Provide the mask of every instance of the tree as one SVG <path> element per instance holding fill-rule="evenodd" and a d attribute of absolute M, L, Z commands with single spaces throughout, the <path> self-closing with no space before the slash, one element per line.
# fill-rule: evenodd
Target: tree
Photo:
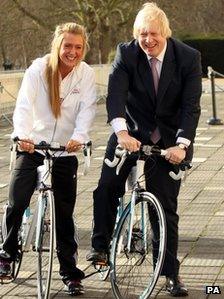
<path fill-rule="evenodd" d="M 0 15 L 1 38 L 0 43 L 0 66 L 6 58 L 13 62 L 16 67 L 27 67 L 33 59 L 44 54 L 49 51 L 49 46 L 55 26 L 58 24 L 71 21 L 76 22 L 85 26 L 89 34 L 90 51 L 87 55 L 86 60 L 90 63 L 106 63 L 111 52 L 115 50 L 116 45 L 121 41 L 126 41 L 132 39 L 132 29 L 134 20 L 137 12 L 146 0 L 47 0 L 1 0 L 1 10 L 6 13 Z M 224 0 L 157 0 L 158 5 L 167 13 L 175 37 L 184 38 L 194 35 L 202 36 L 217 35 L 224 35 Z"/>

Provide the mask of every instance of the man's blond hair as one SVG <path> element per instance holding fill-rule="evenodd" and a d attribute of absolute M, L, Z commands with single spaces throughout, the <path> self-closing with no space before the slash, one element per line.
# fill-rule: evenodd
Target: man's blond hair
<path fill-rule="evenodd" d="M 163 37 L 167 38 L 171 37 L 172 33 L 172 32 L 169 25 L 169 21 L 165 13 L 162 9 L 160 9 L 156 3 L 152 2 L 148 2 L 144 4 L 143 4 L 142 8 L 138 13 L 135 20 L 133 28 L 133 35 L 136 40 L 139 36 L 139 34 L 140 30 L 144 30 L 147 31 L 152 21 L 156 21 L 158 25 L 160 32 L 160 33 Z"/>

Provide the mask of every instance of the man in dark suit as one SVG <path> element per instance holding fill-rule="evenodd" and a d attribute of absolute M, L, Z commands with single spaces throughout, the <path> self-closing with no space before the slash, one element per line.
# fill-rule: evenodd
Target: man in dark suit
<path fill-rule="evenodd" d="M 175 168 L 183 159 L 191 161 L 193 153 L 193 143 L 200 113 L 201 75 L 200 52 L 172 38 L 168 20 L 164 12 L 154 3 L 146 3 L 138 13 L 134 25 L 134 40 L 128 43 L 118 44 L 117 52 L 109 78 L 109 82 L 107 102 L 108 122 L 112 125 L 114 132 L 109 139 L 105 156 L 111 160 L 114 154 L 115 148 L 118 143 L 123 147 L 132 152 L 137 151 L 141 144 L 156 144 L 168 150 L 165 158 L 158 157 L 146 162 L 146 166 L 149 170 L 154 165 L 154 169 L 146 179 L 146 189 L 156 195 L 162 204 L 165 211 L 167 222 L 167 250 L 163 269 L 161 274 L 167 277 L 167 289 L 172 296 L 188 296 L 188 290 L 181 281 L 179 275 L 179 262 L 177 258 L 178 240 L 178 229 L 177 198 L 181 182 L 172 180 L 169 176 L 169 171 Z M 119 175 L 115 175 L 115 170 L 110 168 L 104 163 L 98 186 L 94 192 L 94 226 L 92 240 L 92 250 L 87 256 L 88 261 L 97 261 L 106 259 L 116 217 L 116 210 L 118 203 L 118 198 L 123 195 L 125 190 L 124 185 L 132 165 L 131 161 L 126 160 Z"/>

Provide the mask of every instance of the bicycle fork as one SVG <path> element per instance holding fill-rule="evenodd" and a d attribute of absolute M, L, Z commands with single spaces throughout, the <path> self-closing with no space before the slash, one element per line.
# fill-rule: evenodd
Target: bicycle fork
<path fill-rule="evenodd" d="M 136 199 L 138 195 L 138 193 L 135 189 L 132 193 L 131 199 L 130 212 L 129 227 L 128 231 L 127 248 L 127 252 L 130 253 L 131 249 L 131 245 L 132 237 L 133 227 L 135 211 L 135 205 Z"/>
<path fill-rule="evenodd" d="M 132 249 L 132 247 L 133 235 L 137 232 L 133 230 L 133 229 L 135 222 L 135 221 L 139 221 L 140 225 L 138 231 L 143 241 L 144 246 L 143 247 L 144 252 L 147 252 L 147 232 L 148 228 L 146 224 L 147 222 L 147 210 L 146 203 L 142 202 L 140 202 L 140 210 L 139 219 L 135 219 L 137 214 L 135 210 L 136 208 L 136 202 L 141 195 L 140 193 L 140 189 L 136 188 L 137 189 L 133 191 L 131 198 L 130 214 L 128 226 L 127 243 L 127 252 L 130 253 Z"/>

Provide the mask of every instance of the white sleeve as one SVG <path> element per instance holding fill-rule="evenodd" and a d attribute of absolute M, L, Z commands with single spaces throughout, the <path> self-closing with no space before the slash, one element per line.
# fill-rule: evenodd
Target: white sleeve
<path fill-rule="evenodd" d="M 121 117 L 116 117 L 118 118 L 114 118 L 110 123 L 115 133 L 120 132 L 118 131 L 124 130 L 128 131 L 126 123 L 126 119 Z"/>
<path fill-rule="evenodd" d="M 75 123 L 75 128 L 73 133 L 71 137 L 71 139 L 76 140 L 77 140 L 82 143 L 88 141 L 89 141 L 89 132 L 91 128 L 96 112 L 96 90 L 95 75 L 94 71 L 91 69 L 89 69 L 85 79 L 84 85 L 83 83 L 85 89 L 82 93 L 82 97 L 80 105 L 79 110 Z"/>
<path fill-rule="evenodd" d="M 178 137 L 176 143 L 179 143 L 183 144 L 187 147 L 189 147 L 189 146 L 191 143 L 192 142 L 188 139 L 182 137 Z"/>
<path fill-rule="evenodd" d="M 12 138 L 17 136 L 21 138 L 29 138 L 30 133 L 32 132 L 33 124 L 33 103 L 36 95 L 37 89 L 37 77 L 35 73 L 29 69 L 31 68 L 27 69 L 24 75 L 21 86 L 19 91 L 13 116 L 13 120 L 14 130 L 12 134 Z"/>

